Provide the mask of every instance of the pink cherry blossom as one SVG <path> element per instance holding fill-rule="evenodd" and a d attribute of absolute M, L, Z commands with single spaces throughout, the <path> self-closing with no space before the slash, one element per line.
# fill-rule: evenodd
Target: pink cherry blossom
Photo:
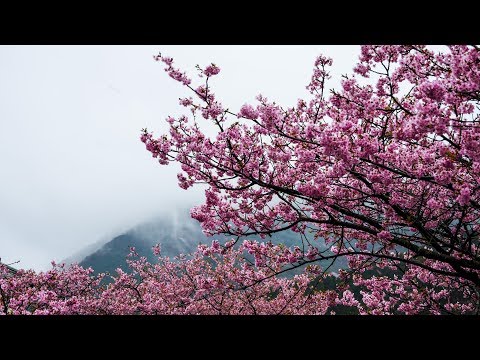
<path fill-rule="evenodd" d="M 444 52 L 434 51 L 426 46 L 362 46 L 360 57 L 353 74 L 344 76 L 341 88 L 328 91 L 329 67 L 333 66 L 332 60 L 322 56 L 317 57 L 308 89 L 311 97 L 298 100 L 296 107 L 284 108 L 259 94 L 256 104 L 244 104 L 237 113 L 216 102 L 213 87 L 204 83 L 190 88 L 197 95 L 198 103 L 192 104 L 192 113 L 201 108 L 203 117 L 217 127 L 218 135 L 208 140 L 196 118 L 174 122 L 175 134 L 154 139 L 152 135 L 143 139 L 149 150 L 164 164 L 174 161 L 181 163 L 184 173 L 179 184 L 186 189 L 198 183 L 207 184 L 206 203 L 195 208 L 191 215 L 200 221 L 205 233 L 210 235 L 257 236 L 262 239 L 281 231 L 291 230 L 298 234 L 298 248 L 309 246 L 302 258 L 290 250 L 281 255 L 281 259 L 299 267 L 303 261 L 324 263 L 335 253 L 335 259 L 348 256 L 352 281 L 364 289 L 353 302 L 350 294 L 342 300 L 357 307 L 361 313 L 438 313 L 478 311 L 478 295 L 480 283 L 480 260 L 478 256 L 480 205 L 480 120 L 478 111 L 480 98 L 480 51 L 477 46 L 450 46 Z M 376 268 L 394 270 L 396 278 L 370 275 Z M 255 264 L 263 267 L 267 259 L 255 252 Z M 309 241 L 307 235 L 319 240 Z M 249 252 L 257 247 L 248 245 Z"/>

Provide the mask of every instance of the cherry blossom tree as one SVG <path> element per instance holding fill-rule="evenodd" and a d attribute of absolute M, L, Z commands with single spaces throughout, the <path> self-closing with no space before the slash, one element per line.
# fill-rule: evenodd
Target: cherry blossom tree
<path fill-rule="evenodd" d="M 364 289 L 358 299 L 346 288 L 342 294 L 341 303 L 354 306 L 364 313 L 425 312 L 444 313 L 457 312 L 478 312 L 480 278 L 479 239 L 480 120 L 479 115 L 480 85 L 480 49 L 476 46 L 449 46 L 444 52 L 436 52 L 425 46 L 362 46 L 360 57 L 353 74 L 343 76 L 341 89 L 326 91 L 332 59 L 320 56 L 316 59 L 311 80 L 307 87 L 312 96 L 289 108 L 284 108 L 259 94 L 256 104 L 244 104 L 237 113 L 223 105 L 212 90 L 211 79 L 221 71 L 214 63 L 198 71 L 201 83 L 196 86 L 188 75 L 175 67 L 172 58 L 160 55 L 154 58 L 164 63 L 167 74 L 191 90 L 193 96 L 179 100 L 192 114 L 169 119 L 170 133 L 156 138 L 144 128 L 141 138 L 147 149 L 163 166 L 175 161 L 181 164 L 182 173 L 178 174 L 179 186 L 187 189 L 198 183 L 207 184 L 205 204 L 191 209 L 191 216 L 200 222 L 206 235 L 225 234 L 237 241 L 244 236 L 258 236 L 265 239 L 276 233 L 289 230 L 299 233 L 299 256 L 292 257 L 284 271 L 313 263 L 335 261 L 340 257 L 349 257 L 350 267 L 339 276 Z M 373 268 L 396 270 L 394 275 L 361 276 Z M 217 135 L 209 138 L 201 128 L 206 121 L 217 127 Z M 328 246 L 328 251 L 319 249 L 319 241 Z M 308 233 L 317 240 L 309 240 Z"/>
<path fill-rule="evenodd" d="M 158 256 L 158 262 L 150 263 L 132 250 L 127 261 L 131 269 L 128 273 L 118 269 L 115 275 L 101 274 L 92 277 L 93 268 L 85 269 L 77 265 L 67 267 L 53 263 L 53 268 L 46 272 L 36 273 L 32 271 L 19 270 L 15 275 L 7 276 L 6 266 L 0 266 L 0 314 L 35 314 L 39 315 L 54 314 L 112 314 L 116 315 L 133 314 L 325 314 L 330 306 L 334 306 L 337 296 L 334 290 L 317 291 L 312 285 L 318 273 L 318 268 L 312 265 L 303 273 L 287 279 L 275 276 L 284 264 L 285 254 L 290 253 L 285 247 L 261 244 L 259 250 L 256 242 L 247 241 L 237 249 L 232 246 L 222 247 L 215 240 L 210 246 L 200 245 L 195 253 L 189 256 L 184 255 L 174 260 L 160 256 L 160 248 L 155 246 L 154 251 Z M 253 254 L 262 254 L 271 257 L 261 266 L 257 267 L 246 259 L 244 255 L 247 251 Z"/>

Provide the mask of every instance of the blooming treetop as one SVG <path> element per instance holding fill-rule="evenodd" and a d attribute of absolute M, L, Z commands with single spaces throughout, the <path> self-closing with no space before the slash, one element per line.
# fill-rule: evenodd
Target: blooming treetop
<path fill-rule="evenodd" d="M 191 216 L 199 221 L 207 234 L 228 234 L 236 239 L 248 235 L 257 235 L 264 239 L 272 234 L 290 229 L 302 235 L 310 233 L 330 246 L 330 252 L 321 252 L 315 243 L 302 236 L 302 258 L 292 262 L 292 267 L 331 258 L 331 251 L 338 256 L 349 256 L 352 268 L 360 273 L 374 264 L 381 266 L 406 266 L 407 271 L 426 271 L 425 284 L 433 284 L 444 276 L 463 288 L 478 301 L 479 276 L 480 152 L 480 49 L 476 46 L 451 46 L 444 52 L 435 52 L 424 46 L 362 46 L 360 58 L 352 74 L 343 76 L 341 89 L 327 91 L 326 85 L 332 60 L 323 56 L 316 59 L 311 80 L 307 87 L 311 95 L 308 99 L 300 99 L 295 107 L 284 108 L 259 94 L 256 104 L 244 104 L 238 112 L 233 112 L 218 101 L 210 83 L 211 78 L 219 73 L 219 67 L 213 64 L 200 71 L 201 85 L 193 85 L 192 79 L 175 67 L 172 58 L 159 55 L 154 58 L 164 63 L 166 73 L 193 91 L 193 97 L 181 99 L 180 104 L 190 110 L 191 116 L 169 117 L 170 132 L 157 138 L 144 129 L 141 139 L 152 154 L 163 166 L 173 161 L 181 163 L 182 171 L 178 176 L 180 188 L 188 189 L 196 183 L 207 183 L 205 204 L 192 209 Z M 200 128 L 206 120 L 217 127 L 216 138 L 207 137 Z M 368 285 L 380 283 L 375 278 Z"/>

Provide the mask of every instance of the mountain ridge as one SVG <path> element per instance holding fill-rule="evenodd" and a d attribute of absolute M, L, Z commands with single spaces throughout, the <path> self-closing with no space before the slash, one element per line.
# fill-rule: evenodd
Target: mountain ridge
<path fill-rule="evenodd" d="M 188 212 L 174 212 L 168 216 L 158 217 L 137 225 L 115 236 L 102 244 L 100 241 L 91 245 L 79 253 L 86 254 L 77 262 L 85 268 L 92 267 L 96 273 L 107 272 L 114 274 L 117 267 L 128 272 L 128 266 L 125 259 L 130 252 L 130 247 L 134 247 L 136 252 L 141 256 L 145 256 L 150 263 L 156 261 L 152 248 L 159 243 L 161 247 L 161 255 L 173 258 L 181 254 L 188 254 L 194 252 L 200 243 L 208 244 L 214 239 L 218 239 L 222 244 L 226 237 L 221 235 L 209 237 L 204 234 L 198 222 L 190 217 Z M 283 243 L 288 247 L 296 245 L 302 246 L 300 234 L 290 231 L 285 231 L 261 241 L 271 241 L 276 244 Z M 336 271 L 345 265 L 342 261 L 331 268 L 331 271 Z M 318 246 L 324 250 L 325 246 L 321 239 L 316 241 Z M 298 269 L 292 273 L 298 273 L 302 269 Z"/>

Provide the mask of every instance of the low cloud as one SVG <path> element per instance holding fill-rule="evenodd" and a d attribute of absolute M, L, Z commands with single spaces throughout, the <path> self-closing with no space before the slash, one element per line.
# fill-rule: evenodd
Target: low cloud
<path fill-rule="evenodd" d="M 177 187 L 178 166 L 159 166 L 146 150 L 138 138 L 141 128 L 146 127 L 158 134 L 167 130 L 164 120 L 168 114 L 177 115 L 183 111 L 178 105 L 178 98 L 189 94 L 163 72 L 163 67 L 151 59 L 159 50 L 174 57 L 193 74 L 195 65 L 214 62 L 222 68 L 222 73 L 212 83 L 220 99 L 232 109 L 237 109 L 260 93 L 282 104 L 293 105 L 298 98 L 306 95 L 305 86 L 309 80 L 315 56 L 322 52 L 337 59 L 336 75 L 349 72 L 358 54 L 358 47 L 346 47 L 190 46 L 0 46 L 0 162 L 2 169 L 0 188 L 0 258 L 7 263 L 21 260 L 17 267 L 47 269 L 51 259 L 61 260 L 107 236 L 129 229 L 139 223 L 177 208 L 183 208 L 202 202 L 202 189 L 185 191 Z"/>

